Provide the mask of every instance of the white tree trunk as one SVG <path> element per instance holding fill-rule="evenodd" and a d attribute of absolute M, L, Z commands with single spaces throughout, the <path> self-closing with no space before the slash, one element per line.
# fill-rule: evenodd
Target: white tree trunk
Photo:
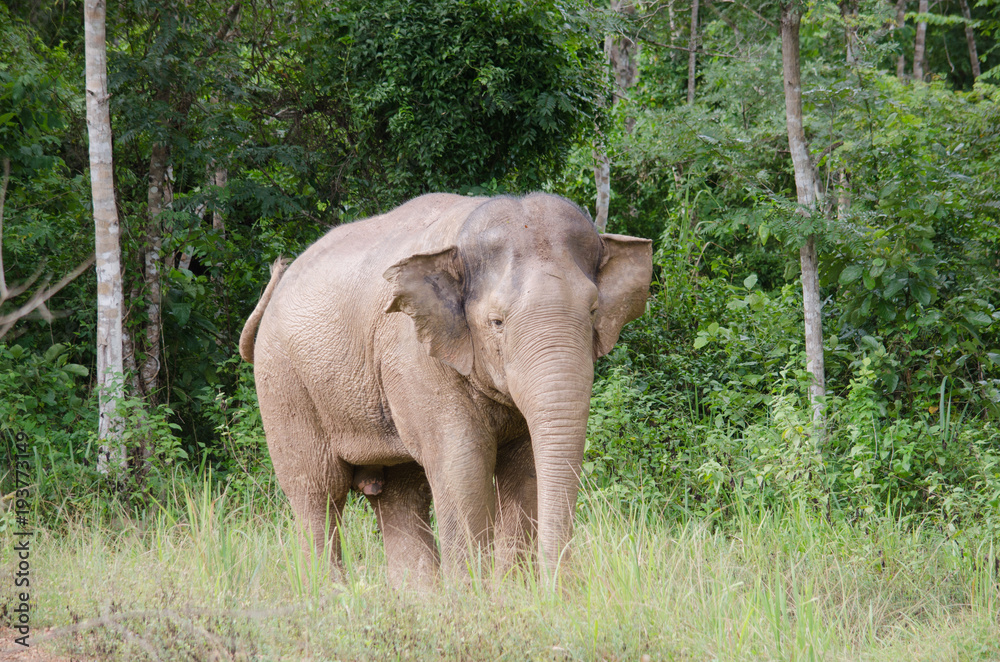
<path fill-rule="evenodd" d="M 692 0 L 690 30 L 689 41 L 687 102 L 689 105 L 694 103 L 695 97 L 696 62 L 696 53 L 698 38 L 698 26 L 699 0 Z"/>
<path fill-rule="evenodd" d="M 981 71 L 974 31 L 972 27 L 967 21 L 971 21 L 971 12 L 967 0 L 959 0 L 959 2 L 962 14 L 966 21 L 965 28 L 965 32 L 969 54 L 972 74 L 974 80 L 979 78 Z"/>
<path fill-rule="evenodd" d="M 99 434 L 100 445 L 98 471 L 106 474 L 126 466 L 126 453 L 120 437 L 124 425 L 116 413 L 116 402 L 123 397 L 122 285 L 120 257 L 119 228 L 114 192 L 112 150 L 106 58 L 105 0 L 86 0 L 84 8 L 85 41 L 86 102 L 89 143 L 90 171 L 95 227 L 96 261 L 98 311 L 97 320 L 97 386 L 99 390 Z"/>
<path fill-rule="evenodd" d="M 810 159 L 803 124 L 799 43 L 800 10 L 784 4 L 781 19 L 782 54 L 787 130 L 790 151 L 794 169 L 798 203 L 801 213 L 808 216 L 816 212 L 819 191 L 816 174 Z M 814 234 L 810 234 L 800 250 L 800 258 L 805 328 L 805 343 L 807 359 L 807 369 L 811 376 L 809 391 L 814 423 L 818 428 L 823 426 L 823 408 L 822 399 L 825 395 L 825 375 L 821 318 L 821 302 L 819 294 L 818 261 Z"/>
<path fill-rule="evenodd" d="M 914 81 L 923 81 L 925 73 L 926 55 L 926 39 L 927 23 L 921 20 L 917 25 L 914 47 L 913 74 Z M 919 0 L 918 5 L 918 12 L 922 14 L 927 13 L 929 8 L 929 4 L 928 0 Z"/>

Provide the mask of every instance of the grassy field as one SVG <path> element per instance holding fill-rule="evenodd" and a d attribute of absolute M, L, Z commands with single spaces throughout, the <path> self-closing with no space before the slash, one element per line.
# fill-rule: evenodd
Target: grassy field
<path fill-rule="evenodd" d="M 56 533 L 39 531 L 32 550 L 34 644 L 45 654 L 100 660 L 384 660 L 388 659 L 531 660 L 959 660 L 1000 659 L 1000 591 L 995 543 L 959 543 L 936 532 L 888 518 L 850 525 L 799 512 L 757 512 L 747 508 L 720 521 L 710 518 L 678 523 L 646 509 L 627 511 L 598 494 L 585 493 L 578 513 L 574 552 L 553 592 L 522 569 L 500 578 L 482 564 L 430 594 L 396 593 L 386 588 L 380 540 L 369 508 L 351 504 L 343 531 L 346 577 L 342 582 L 303 562 L 287 506 L 278 498 L 254 509 L 227 495 L 205 492 L 177 495 L 175 503 L 144 521 L 121 520 L 113 526 L 80 519 Z M 9 530 L 2 534 L 0 596 L 9 609 L 14 594 L 12 538 Z"/>

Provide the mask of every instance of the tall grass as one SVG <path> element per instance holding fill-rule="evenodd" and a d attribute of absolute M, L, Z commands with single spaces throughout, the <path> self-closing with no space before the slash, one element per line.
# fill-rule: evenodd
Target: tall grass
<path fill-rule="evenodd" d="M 669 521 L 646 504 L 624 504 L 594 489 L 584 493 L 579 510 L 572 556 L 565 560 L 556 590 L 541 585 L 530 570 L 520 566 L 501 578 L 485 560 L 470 567 L 468 576 L 446 580 L 430 593 L 394 592 L 385 584 L 382 546 L 371 511 L 362 502 L 350 502 L 342 531 L 344 574 L 303 556 L 288 509 L 256 506 L 206 484 L 199 491 L 177 491 L 154 515 L 109 526 L 105 517 L 81 517 L 56 536 L 39 533 L 31 562 L 37 601 L 32 621 L 37 646 L 93 659 L 244 659 L 248 660 L 403 659 L 521 660 L 532 659 L 683 660 L 995 659 L 1000 656 L 998 547 L 990 541 L 966 548 L 939 533 L 883 516 L 862 524 L 832 523 L 808 509 L 768 510 L 740 502 L 724 523 L 713 518 Z M 0 581 L 3 603 L 11 602 L 14 581 L 9 576 Z M 11 538 L 2 541 L 3 567 L 12 567 Z"/>

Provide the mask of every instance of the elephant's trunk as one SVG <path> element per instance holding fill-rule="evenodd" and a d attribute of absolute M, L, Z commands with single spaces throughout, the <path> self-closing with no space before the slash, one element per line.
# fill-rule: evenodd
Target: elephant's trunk
<path fill-rule="evenodd" d="M 567 316 L 578 317 L 567 310 L 560 314 L 560 332 L 548 338 L 533 337 L 531 342 L 519 348 L 508 365 L 507 375 L 512 398 L 525 418 L 529 428 L 537 479 L 539 561 L 545 575 L 551 576 L 563 559 L 571 536 L 585 441 L 593 376 L 592 333 L 588 319 L 579 319 L 567 333 Z M 535 329 L 547 328 L 542 320 L 530 325 Z"/>

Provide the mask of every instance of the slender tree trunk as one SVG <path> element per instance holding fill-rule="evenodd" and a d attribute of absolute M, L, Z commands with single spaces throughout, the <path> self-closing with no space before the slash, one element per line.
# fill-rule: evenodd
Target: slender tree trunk
<path fill-rule="evenodd" d="M 621 101 L 627 101 L 638 76 L 638 61 L 641 45 L 629 35 L 622 35 L 614 38 L 605 38 L 605 50 L 615 79 L 615 94 L 613 104 L 617 105 Z M 631 16 L 635 15 L 636 9 L 633 1 L 621 2 L 617 0 L 612 0 L 612 10 Z M 633 117 L 626 117 L 626 132 L 630 134 L 634 127 L 635 121 Z"/>
<path fill-rule="evenodd" d="M 221 314 L 225 322 L 222 326 L 225 332 L 216 339 L 221 346 L 232 346 L 233 339 L 230 335 L 231 323 L 230 308 L 224 273 L 220 268 L 214 280 L 216 299 Z M 217 205 L 213 211 L 213 228 L 216 232 L 217 250 L 221 255 L 225 247 L 225 220 Z M 226 187 L 228 182 L 228 170 L 222 166 L 217 166 L 214 175 L 214 182 L 219 192 Z"/>
<path fill-rule="evenodd" d="M 171 189 L 169 179 L 169 167 L 170 149 L 167 143 L 155 143 L 152 147 L 149 170 L 149 184 L 147 196 L 147 218 L 145 262 L 145 279 L 147 304 L 146 337 L 146 357 L 140 369 L 143 387 L 147 400 L 151 404 L 155 403 L 158 386 L 158 374 L 161 366 L 160 345 L 161 317 L 161 283 L 162 231 L 160 215 L 171 203 Z"/>
<path fill-rule="evenodd" d="M 695 91 L 696 69 L 697 57 L 696 53 L 698 42 L 698 24 L 699 0 L 692 0 L 690 29 L 688 53 L 688 74 L 687 103 L 690 105 L 694 103 L 695 97 Z"/>
<path fill-rule="evenodd" d="M 639 43 L 625 35 L 616 37 L 607 36 L 605 40 L 605 52 L 614 76 L 615 85 L 612 106 L 617 105 L 619 99 L 627 99 L 629 91 L 634 84 L 638 74 L 638 65 Z M 595 226 L 599 232 L 604 232 L 607 226 L 611 187 L 610 164 L 605 141 L 603 136 L 599 136 L 600 140 L 595 146 L 594 153 L 595 164 L 594 169 L 597 193 L 596 202 Z M 610 9 L 634 16 L 636 10 L 633 2 L 628 1 L 612 0 Z M 635 118 L 627 117 L 626 122 L 626 132 L 630 133 L 634 126 Z"/>
<path fill-rule="evenodd" d="M 981 74 L 980 65 L 974 31 L 969 21 L 971 21 L 971 12 L 967 0 L 959 0 L 961 10 L 962 14 L 966 21 L 965 28 L 966 39 L 969 52 L 970 61 L 973 80 L 978 79 Z"/>
<path fill-rule="evenodd" d="M 105 0 L 86 0 L 84 8 L 85 40 L 86 100 L 89 145 L 90 171 L 95 227 L 97 289 L 97 385 L 99 392 L 99 421 L 98 436 L 101 443 L 97 470 L 106 474 L 126 467 L 126 454 L 121 438 L 123 423 L 116 413 L 116 404 L 123 396 L 123 382 L 122 287 L 118 220 L 114 192 L 112 148 L 106 61 Z"/>
<path fill-rule="evenodd" d="M 845 169 L 841 168 L 838 172 L 837 197 L 837 217 L 839 221 L 846 221 L 850 210 L 851 202 L 851 193 L 849 187 L 849 181 Z"/>
<path fill-rule="evenodd" d="M 926 38 L 927 24 L 924 20 L 917 23 L 916 34 L 914 44 L 913 75 L 914 80 L 919 81 L 923 81 L 925 72 L 926 56 Z M 929 4 L 928 0 L 919 0 L 918 5 L 918 12 L 922 14 L 927 13 L 929 8 Z"/>
<path fill-rule="evenodd" d="M 6 195 L 10 178 L 10 157 L 4 156 L 2 160 L 2 181 L 0 181 L 0 304 L 7 300 L 9 295 L 5 277 L 5 270 L 3 260 L 3 224 L 4 210 Z"/>
<path fill-rule="evenodd" d="M 856 23 L 858 10 L 857 4 L 857 0 L 842 0 L 840 6 L 841 14 L 845 24 L 845 63 L 850 67 L 856 66 L 857 61 L 857 27 Z"/>
<path fill-rule="evenodd" d="M 601 233 L 606 232 L 610 197 L 610 161 L 602 138 L 600 143 L 595 147 L 595 164 L 594 168 L 596 189 L 596 215 L 594 221 L 597 231 Z"/>
<path fill-rule="evenodd" d="M 672 62 L 675 56 L 674 46 L 678 39 L 677 34 L 678 30 L 676 18 L 676 13 L 674 7 L 675 0 L 668 0 L 668 17 L 669 43 L 670 47 L 668 55 Z"/>
<path fill-rule="evenodd" d="M 896 29 L 901 32 L 905 25 L 905 17 L 907 0 L 897 0 L 896 5 Z M 898 79 L 902 81 L 906 81 L 906 60 L 905 55 L 901 52 L 896 61 L 896 74 Z M 901 37 L 899 43 L 902 44 Z"/>
<path fill-rule="evenodd" d="M 789 4 L 782 7 L 781 26 L 783 68 L 787 131 L 791 156 L 793 163 L 799 208 L 802 214 L 808 217 L 816 212 L 819 192 L 816 174 L 810 159 L 803 124 L 799 43 L 799 29 L 801 17 L 798 10 Z M 825 375 L 821 318 L 821 302 L 819 294 L 818 264 L 815 235 L 811 233 L 800 250 L 800 258 L 805 326 L 805 341 L 808 371 L 812 377 L 809 389 L 814 424 L 820 428 L 823 424 L 823 408 L 822 399 L 825 394 Z"/>
<path fill-rule="evenodd" d="M 842 0 L 840 7 L 845 24 L 845 64 L 849 67 L 854 67 L 857 63 L 857 21 L 858 7 L 857 0 Z M 846 220 L 850 205 L 850 193 L 848 187 L 848 178 L 845 170 L 842 166 L 837 172 L 837 218 L 841 221 Z"/>
<path fill-rule="evenodd" d="M 226 188 L 228 181 L 228 170 L 224 167 L 220 166 L 216 168 L 214 176 L 214 185 L 220 189 Z M 225 237 L 225 226 L 222 214 L 217 207 L 213 211 L 213 229 L 219 231 L 221 239 Z"/>

